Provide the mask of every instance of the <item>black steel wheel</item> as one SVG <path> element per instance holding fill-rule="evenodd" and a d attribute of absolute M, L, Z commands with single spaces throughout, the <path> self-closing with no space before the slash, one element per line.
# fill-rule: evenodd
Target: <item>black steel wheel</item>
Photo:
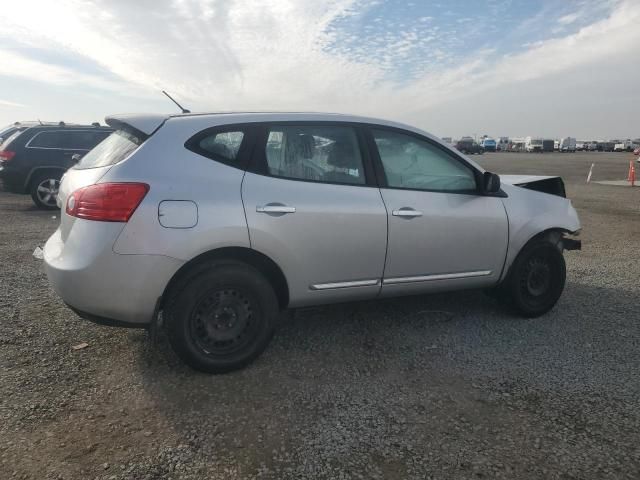
<path fill-rule="evenodd" d="M 190 333 L 196 345 L 204 352 L 213 356 L 224 356 L 243 348 L 250 340 L 257 324 L 252 322 L 253 318 L 253 302 L 249 294 L 235 289 L 221 289 L 206 293 L 193 309 L 190 319 Z"/>
<path fill-rule="evenodd" d="M 564 288 L 566 277 L 566 265 L 562 253 L 557 246 L 545 240 L 536 240 L 525 246 L 516 259 L 513 265 L 509 277 L 508 282 L 511 304 L 523 315 L 529 317 L 539 316 L 550 310 L 556 303 L 560 297 Z"/>
<path fill-rule="evenodd" d="M 173 348 L 183 361 L 195 369 L 209 373 L 222 373 L 242 368 L 259 356 L 268 344 L 273 334 L 275 321 L 278 311 L 277 299 L 273 289 L 266 278 L 253 267 L 239 262 L 226 262 L 216 261 L 199 267 L 170 292 L 166 312 L 169 340 Z"/>

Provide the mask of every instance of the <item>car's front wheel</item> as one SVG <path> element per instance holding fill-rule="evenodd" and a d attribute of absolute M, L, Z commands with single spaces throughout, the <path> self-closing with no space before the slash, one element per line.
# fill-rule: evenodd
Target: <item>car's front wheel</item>
<path fill-rule="evenodd" d="M 36 174 L 31 183 L 30 192 L 33 201 L 38 208 L 43 209 L 57 209 L 57 199 L 60 183 L 61 173 L 57 172 L 46 172 L 44 173 Z"/>
<path fill-rule="evenodd" d="M 557 302 L 563 291 L 566 278 L 566 265 L 561 250 L 554 244 L 546 240 L 534 240 L 525 246 L 516 259 L 511 269 L 506 287 L 511 305 L 522 315 L 528 317 L 537 317 L 549 311 Z"/>
<path fill-rule="evenodd" d="M 263 352 L 273 335 L 275 318 L 278 312 L 278 302 L 273 289 L 267 279 L 253 267 L 239 262 L 213 262 L 191 277 L 170 296 L 166 316 L 169 340 L 174 350 L 183 361 L 195 369 L 209 373 L 223 373 L 245 367 Z"/>

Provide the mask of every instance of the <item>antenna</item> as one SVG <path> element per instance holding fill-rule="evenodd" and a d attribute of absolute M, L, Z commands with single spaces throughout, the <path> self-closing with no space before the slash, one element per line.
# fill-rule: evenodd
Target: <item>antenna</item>
<path fill-rule="evenodd" d="M 183 114 L 190 113 L 191 113 L 190 110 L 183 108 L 174 98 L 169 95 L 166 91 L 162 90 L 162 93 L 166 95 L 173 103 L 179 107 Z"/>

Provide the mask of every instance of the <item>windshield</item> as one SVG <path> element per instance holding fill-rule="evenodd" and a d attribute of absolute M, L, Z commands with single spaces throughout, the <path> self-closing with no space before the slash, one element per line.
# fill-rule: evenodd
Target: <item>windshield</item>
<path fill-rule="evenodd" d="M 74 168 L 79 169 L 85 169 L 113 165 L 128 157 L 136 148 L 142 144 L 144 140 L 123 130 L 117 130 L 86 154 Z"/>

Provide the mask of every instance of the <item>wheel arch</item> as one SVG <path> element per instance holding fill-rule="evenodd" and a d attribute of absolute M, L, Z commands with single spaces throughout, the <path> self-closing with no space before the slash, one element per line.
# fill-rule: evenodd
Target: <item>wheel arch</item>
<path fill-rule="evenodd" d="M 562 254 L 563 248 L 562 239 L 565 234 L 576 234 L 565 227 L 549 227 L 532 235 L 531 235 L 521 244 L 517 250 L 510 255 L 508 255 L 508 261 L 504 268 L 500 279 L 500 283 L 504 282 L 509 276 L 512 267 L 516 259 L 526 246 L 535 241 L 541 240 L 546 238 L 552 243 L 556 245 Z"/>
<path fill-rule="evenodd" d="M 288 283 L 284 274 L 278 265 L 268 256 L 251 248 L 243 247 L 223 247 L 202 253 L 185 263 L 172 277 L 165 288 L 159 303 L 159 309 L 164 308 L 170 292 L 186 282 L 202 268 L 206 268 L 206 263 L 218 260 L 235 260 L 250 265 L 262 273 L 269 281 L 273 287 L 277 297 L 280 309 L 285 309 L 289 303 L 289 290 Z"/>
<path fill-rule="evenodd" d="M 37 177 L 41 173 L 48 171 L 53 171 L 61 173 L 63 176 L 66 171 L 65 168 L 58 166 L 39 166 L 31 169 L 25 180 L 24 187 L 25 192 L 29 192 L 30 188 L 31 188 L 33 179 Z"/>

